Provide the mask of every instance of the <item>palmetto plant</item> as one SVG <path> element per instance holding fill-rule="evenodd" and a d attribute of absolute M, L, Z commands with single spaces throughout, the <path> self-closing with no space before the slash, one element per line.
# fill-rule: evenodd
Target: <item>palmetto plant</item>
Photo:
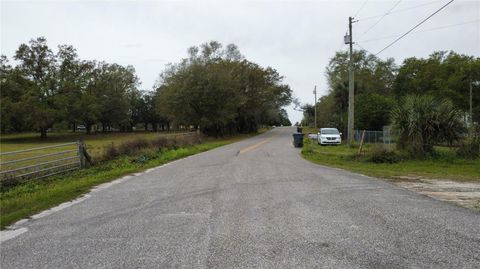
<path fill-rule="evenodd" d="M 392 121 L 394 128 L 398 130 L 400 135 L 397 147 L 419 157 L 423 157 L 433 152 L 433 145 L 442 142 L 451 143 L 459 139 L 465 130 L 461 120 L 461 112 L 457 109 L 453 107 L 452 103 L 448 100 L 435 98 L 427 95 L 407 95 L 401 99 L 398 105 L 391 112 Z"/>

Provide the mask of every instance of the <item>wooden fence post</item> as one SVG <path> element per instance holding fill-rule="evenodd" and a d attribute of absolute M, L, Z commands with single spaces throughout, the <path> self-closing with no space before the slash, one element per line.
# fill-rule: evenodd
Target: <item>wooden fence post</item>
<path fill-rule="evenodd" d="M 80 162 L 80 167 L 83 168 L 89 167 L 92 163 L 92 161 L 91 157 L 88 153 L 87 151 L 84 143 L 83 140 L 79 140 L 78 143 L 78 151 Z"/>
<path fill-rule="evenodd" d="M 358 155 L 360 155 L 362 150 L 363 143 L 365 134 L 365 130 L 363 130 L 360 143 L 358 153 Z"/>
<path fill-rule="evenodd" d="M 82 140 L 79 140 L 78 143 L 78 152 L 80 163 L 80 168 L 85 168 L 86 164 L 85 155 L 83 154 L 84 150 L 84 144 Z"/>

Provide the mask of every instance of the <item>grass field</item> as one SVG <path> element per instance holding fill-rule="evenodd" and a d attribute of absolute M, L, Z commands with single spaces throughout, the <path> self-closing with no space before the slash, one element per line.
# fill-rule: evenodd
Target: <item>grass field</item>
<path fill-rule="evenodd" d="M 45 146 L 71 142 L 75 142 L 79 140 L 83 140 L 87 146 L 88 152 L 94 156 L 101 154 L 105 146 L 112 143 L 120 143 L 126 141 L 140 138 L 151 139 L 157 136 L 167 135 L 169 133 L 163 132 L 146 132 L 139 131 L 135 132 L 120 133 L 118 132 L 106 133 L 97 133 L 88 135 L 83 132 L 65 132 L 49 133 L 47 139 L 41 139 L 38 133 L 5 134 L 2 134 L 0 138 L 0 152 L 7 152 Z"/>
<path fill-rule="evenodd" d="M 437 156 L 427 159 L 408 159 L 402 160 L 397 163 L 376 163 L 369 161 L 370 156 L 373 149 L 373 145 L 365 144 L 361 157 L 353 157 L 357 152 L 359 148 L 351 148 L 345 145 L 335 146 L 321 146 L 317 144 L 315 140 L 306 140 L 302 153 L 303 157 L 315 163 L 341 168 L 376 177 L 394 179 L 406 176 L 418 176 L 437 179 L 447 179 L 459 181 L 473 181 L 480 182 L 480 160 L 466 160 L 457 157 L 453 149 L 445 148 L 436 148 Z"/>
<path fill-rule="evenodd" d="M 212 140 L 193 146 L 187 146 L 182 148 L 157 150 L 147 149 L 130 156 L 122 156 L 114 160 L 102 163 L 87 169 L 79 170 L 41 180 L 32 180 L 8 189 L 2 189 L 0 200 L 0 225 L 2 229 L 18 220 L 28 217 L 34 214 L 62 203 L 76 198 L 85 193 L 95 186 L 118 178 L 125 175 L 140 171 L 163 164 L 167 162 L 202 152 L 246 138 L 248 135 Z M 53 143 L 63 142 L 75 136 L 68 136 L 52 137 L 51 141 L 40 141 L 26 137 L 27 142 L 23 142 L 18 136 L 12 139 L 5 139 L 7 147 L 18 149 L 16 145 L 30 145 L 26 148 Z M 138 137 L 137 134 L 115 134 L 110 141 L 107 135 L 102 135 L 87 137 L 86 142 L 101 147 L 114 141 L 119 142 Z M 156 134 L 139 134 L 148 137 Z"/>
<path fill-rule="evenodd" d="M 94 159 L 98 159 L 104 152 L 107 146 L 112 144 L 117 145 L 129 141 L 139 139 L 145 139 L 149 140 L 159 136 L 174 136 L 175 133 L 159 132 L 140 132 L 120 133 L 105 133 L 87 134 L 80 132 L 73 133 L 71 132 L 65 132 L 49 133 L 47 139 L 41 139 L 37 133 L 6 134 L 2 134 L 0 140 L 0 152 L 9 152 L 47 146 L 57 145 L 67 143 L 83 140 L 86 146 L 88 152 Z M 17 159 L 26 158 L 63 151 L 78 149 L 77 145 L 70 145 L 59 147 L 21 153 L 13 155 L 0 156 L 0 161 L 3 162 Z M 60 156 L 53 156 L 34 160 L 11 164 L 1 165 L 0 170 L 3 171 L 23 166 L 36 164 L 40 162 L 44 162 L 54 160 Z M 61 156 L 64 157 L 75 156 L 78 152 L 72 152 Z"/>

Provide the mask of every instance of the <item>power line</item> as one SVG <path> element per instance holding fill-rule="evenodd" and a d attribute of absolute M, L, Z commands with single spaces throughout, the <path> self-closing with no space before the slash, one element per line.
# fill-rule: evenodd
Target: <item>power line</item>
<path fill-rule="evenodd" d="M 355 18 L 360 12 L 364 7 L 368 1 L 369 0 L 365 0 L 361 6 L 357 11 L 353 17 Z"/>
<path fill-rule="evenodd" d="M 384 48 L 375 54 L 375 56 L 379 54 L 397 42 L 405 36 L 411 32 L 425 22 L 439 12 L 454 1 L 455 0 L 451 0 L 436 11 L 430 15 L 422 21 L 409 30 L 405 33 L 396 39 Z"/>
<path fill-rule="evenodd" d="M 475 23 L 480 21 L 480 19 L 475 19 L 477 20 L 468 21 L 460 23 L 448 25 L 441 26 L 439 27 L 431 28 L 419 31 L 415 31 L 411 33 L 414 34 L 432 31 L 442 29 L 454 27 L 456 27 L 468 24 Z M 389 35 L 391 36 L 386 36 L 377 38 L 364 40 L 358 41 L 357 42 L 367 43 L 369 42 L 387 39 L 395 38 L 401 36 L 399 35 Z"/>
<path fill-rule="evenodd" d="M 355 45 L 364 50 L 373 55 L 375 54 L 370 51 L 366 49 L 360 45 L 359 46 L 358 42 L 356 42 Z"/>
<path fill-rule="evenodd" d="M 360 37 L 361 37 L 371 30 L 372 29 L 385 17 L 390 14 L 391 11 L 397 6 L 399 5 L 402 0 L 400 0 L 396 2 L 393 7 L 389 9 L 386 13 L 381 16 L 379 20 L 378 20 L 370 27 L 365 31 L 362 33 Z"/>
<path fill-rule="evenodd" d="M 436 0 L 434 1 L 433 1 L 417 5 L 401 9 L 399 9 L 395 11 L 391 11 L 388 15 L 393 14 L 406 11 L 420 7 L 426 6 L 428 5 L 435 4 L 439 2 L 441 2 L 441 0 Z M 377 15 L 371 16 L 358 19 L 357 21 L 364 21 L 374 19 L 380 17 L 381 17 L 385 14 L 379 14 Z"/>

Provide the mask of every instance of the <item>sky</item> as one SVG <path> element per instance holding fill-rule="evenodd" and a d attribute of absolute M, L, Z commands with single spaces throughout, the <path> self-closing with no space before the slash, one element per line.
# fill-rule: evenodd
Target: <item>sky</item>
<path fill-rule="evenodd" d="M 375 54 L 450 0 L 424 1 L 367 1 L 300 1 L 259 0 L 179 1 L 2 1 L 0 3 L 0 52 L 11 59 L 19 45 L 39 36 L 46 36 L 49 46 L 55 51 L 59 44 L 73 44 L 82 60 L 103 60 L 108 62 L 134 66 L 141 81 L 141 89 L 150 91 L 166 64 L 178 62 L 187 56 L 188 47 L 215 40 L 225 45 L 235 43 L 247 59 L 258 64 L 275 68 L 284 77 L 284 82 L 290 85 L 294 95 L 303 103 L 314 103 L 313 86 L 317 85 L 318 97 L 327 94 L 328 90 L 325 74 L 325 69 L 336 51 L 349 49 L 343 42 L 348 25 L 348 16 L 354 16 L 357 21 L 353 26 L 354 49 L 363 48 Z M 456 0 L 411 33 L 377 56 L 383 59 L 393 57 L 399 65 L 407 57 L 428 57 L 433 51 L 452 50 L 459 53 L 480 57 L 480 1 L 462 1 Z M 289 106 L 287 111 L 293 123 L 301 120 L 303 114 Z"/>

